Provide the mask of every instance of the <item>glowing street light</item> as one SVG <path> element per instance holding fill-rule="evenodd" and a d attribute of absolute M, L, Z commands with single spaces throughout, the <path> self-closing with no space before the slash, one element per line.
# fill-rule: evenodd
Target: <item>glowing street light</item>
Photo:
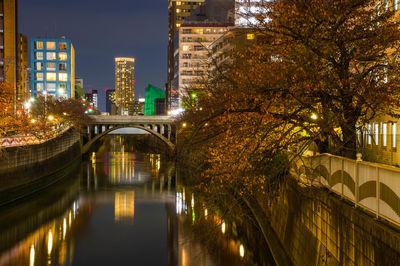
<path fill-rule="evenodd" d="M 36 121 L 35 119 L 31 119 L 31 123 L 33 124 L 37 122 Z"/>
<path fill-rule="evenodd" d="M 184 123 L 183 122 L 182 127 L 186 127 L 187 125 L 188 124 Z"/>
<path fill-rule="evenodd" d="M 48 119 L 49 121 L 53 121 L 54 120 L 54 116 L 50 115 L 49 114 Z"/>
<path fill-rule="evenodd" d="M 312 114 L 311 117 L 311 119 L 316 120 L 317 120 L 318 116 L 316 114 Z"/>
<path fill-rule="evenodd" d="M 30 109 L 31 108 L 31 104 L 29 101 L 24 104 L 25 109 Z"/>

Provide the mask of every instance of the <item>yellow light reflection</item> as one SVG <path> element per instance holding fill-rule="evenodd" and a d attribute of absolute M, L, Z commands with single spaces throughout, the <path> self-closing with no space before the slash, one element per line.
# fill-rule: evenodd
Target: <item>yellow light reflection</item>
<path fill-rule="evenodd" d="M 49 233 L 48 242 L 48 255 L 50 255 L 52 250 L 53 240 L 52 232 L 50 229 Z"/>
<path fill-rule="evenodd" d="M 194 208 L 194 194 L 192 194 L 191 205 L 192 208 Z"/>
<path fill-rule="evenodd" d="M 245 253 L 243 245 L 241 243 L 239 250 L 241 258 L 242 257 L 244 257 L 244 253 Z"/>
<path fill-rule="evenodd" d="M 69 226 L 71 226 L 71 210 L 69 213 Z"/>
<path fill-rule="evenodd" d="M 30 250 L 30 264 L 28 265 L 33 266 L 34 266 L 35 258 L 35 249 L 34 245 L 31 245 Z"/>
<path fill-rule="evenodd" d="M 114 208 L 115 216 L 115 222 L 133 223 L 134 213 L 134 191 L 128 191 L 126 192 L 116 192 L 115 195 L 115 204 Z"/>
<path fill-rule="evenodd" d="M 64 218 L 63 223 L 63 239 L 65 239 L 67 227 L 66 220 L 66 218 Z"/>
<path fill-rule="evenodd" d="M 205 209 L 205 217 L 209 216 L 208 215 L 208 211 L 209 210 Z"/>
<path fill-rule="evenodd" d="M 222 233 L 224 234 L 225 233 L 226 227 L 225 222 L 223 222 L 221 228 Z"/>

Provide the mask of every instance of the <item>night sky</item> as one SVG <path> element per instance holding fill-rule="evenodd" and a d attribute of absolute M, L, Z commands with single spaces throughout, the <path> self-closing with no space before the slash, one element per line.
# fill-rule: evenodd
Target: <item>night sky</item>
<path fill-rule="evenodd" d="M 167 67 L 168 21 L 168 0 L 162 0 L 35 0 L 19 0 L 19 31 L 29 37 L 40 37 L 57 38 L 64 36 L 71 39 L 76 51 L 76 76 L 84 79 L 84 85 L 86 92 L 90 89 L 98 89 L 100 96 L 99 103 L 101 111 L 105 111 L 104 88 L 114 88 L 114 57 L 132 57 L 136 58 L 135 67 L 135 98 L 144 97 L 144 90 L 147 84 L 152 84 L 163 89 L 166 81 Z"/>

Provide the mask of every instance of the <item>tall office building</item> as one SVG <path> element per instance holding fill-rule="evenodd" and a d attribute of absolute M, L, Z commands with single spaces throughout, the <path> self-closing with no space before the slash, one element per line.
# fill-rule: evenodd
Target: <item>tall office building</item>
<path fill-rule="evenodd" d="M 59 98 L 75 98 L 75 53 L 74 48 L 70 40 L 65 38 L 55 39 L 34 38 L 30 40 L 30 49 L 31 85 L 32 95 L 45 94 Z"/>
<path fill-rule="evenodd" d="M 169 32 L 168 55 L 168 72 L 166 88 L 167 109 L 170 109 L 170 104 L 171 104 L 169 100 L 171 95 L 171 89 L 172 81 L 174 78 L 175 73 L 174 72 L 175 63 L 174 58 L 175 46 L 174 41 L 174 37 L 181 25 L 187 17 L 191 15 L 194 10 L 199 6 L 202 5 L 205 0 L 197 0 L 183 1 L 169 0 L 169 8 L 168 6 L 169 14 Z"/>
<path fill-rule="evenodd" d="M 134 68 L 135 58 L 125 58 L 119 57 L 115 59 L 115 103 L 118 108 L 118 113 L 121 115 L 128 115 L 130 107 L 134 104 L 134 86 L 135 82 L 134 77 Z"/>
<path fill-rule="evenodd" d="M 187 17 L 178 30 L 174 37 L 174 76 L 171 82 L 169 100 L 171 112 L 184 108 L 184 99 L 189 96 L 187 92 L 191 89 L 201 90 L 200 80 L 206 77 L 208 64 L 208 47 L 230 29 L 234 27 L 235 23 L 234 9 L 234 1 L 214 0 L 207 1 L 195 10 L 189 17 Z"/>
<path fill-rule="evenodd" d="M 18 33 L 18 54 L 17 81 L 18 79 L 17 86 L 17 91 L 16 95 L 19 102 L 24 102 L 28 100 L 30 96 L 30 78 L 29 74 L 30 72 L 28 54 L 28 40 L 27 36 Z"/>

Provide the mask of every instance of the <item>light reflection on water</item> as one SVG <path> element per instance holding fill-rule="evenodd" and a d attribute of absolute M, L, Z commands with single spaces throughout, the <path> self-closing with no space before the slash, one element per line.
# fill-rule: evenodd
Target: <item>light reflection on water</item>
<path fill-rule="evenodd" d="M 237 240 L 230 233 L 230 225 L 199 201 L 194 193 L 184 187 L 174 190 L 175 172 L 170 164 L 163 162 L 158 154 L 136 154 L 126 150 L 124 145 L 122 149 L 114 144 L 112 150 L 94 153 L 83 163 L 79 174 L 39 195 L 35 199 L 26 201 L 9 209 L 0 210 L 0 221 L 10 220 L 15 223 L 0 222 L 0 265 L 150 265 L 243 265 L 247 255 L 244 244 Z M 193 225 L 199 227 L 204 225 L 219 228 L 220 232 L 211 236 L 221 242 L 223 246 L 216 257 L 215 252 L 209 252 L 205 243 L 200 240 L 192 230 Z"/>

